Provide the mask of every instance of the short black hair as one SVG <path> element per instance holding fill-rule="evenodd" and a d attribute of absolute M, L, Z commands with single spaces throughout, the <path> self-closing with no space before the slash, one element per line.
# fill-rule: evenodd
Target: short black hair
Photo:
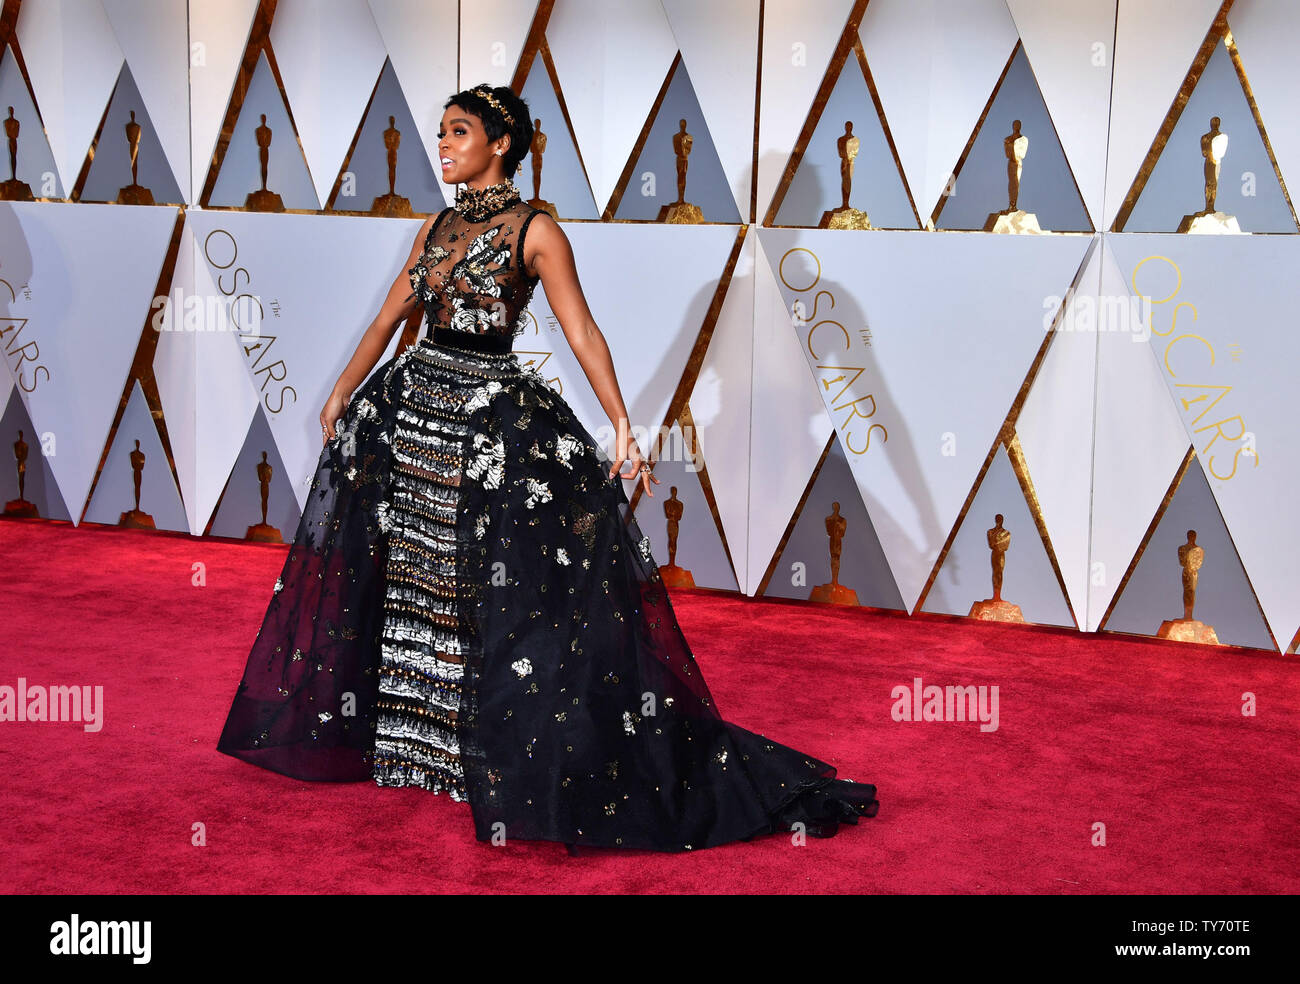
<path fill-rule="evenodd" d="M 485 83 L 470 89 L 463 90 L 450 97 L 444 105 L 444 110 L 452 105 L 457 105 L 479 117 L 482 122 L 489 142 L 497 140 L 508 133 L 511 138 L 509 147 L 503 154 L 503 168 L 507 178 L 512 178 L 517 168 L 530 149 L 534 133 L 534 129 L 529 109 L 525 101 L 507 86 L 492 87 Z M 514 119 L 513 126 L 509 125 L 499 111 L 477 89 L 488 89 L 500 105 L 504 107 Z"/>

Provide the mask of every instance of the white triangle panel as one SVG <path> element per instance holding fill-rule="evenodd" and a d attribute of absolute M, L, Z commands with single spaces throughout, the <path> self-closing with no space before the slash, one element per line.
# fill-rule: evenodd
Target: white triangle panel
<path fill-rule="evenodd" d="M 180 185 L 184 201 L 190 201 L 189 60 L 188 24 L 185 5 L 174 0 L 103 0 L 104 8 L 119 46 L 123 52 L 172 171 Z"/>
<path fill-rule="evenodd" d="M 35 3 L 27 2 L 19 5 L 15 31 L 65 194 L 70 194 L 86 157 L 123 62 L 123 53 L 117 44 L 109 20 L 99 0 L 45 0 Z"/>
<path fill-rule="evenodd" d="M 898 231 L 773 230 L 764 230 L 763 244 L 776 270 L 787 311 L 802 300 L 802 323 L 794 325 L 810 370 L 834 425 L 907 607 L 912 610 L 1043 338 L 1043 297 L 1062 293 L 1074 280 L 1091 238 L 1066 234 L 1040 237 Z"/>
<path fill-rule="evenodd" d="M 193 173 L 190 202 L 199 200 L 210 168 L 217 141 L 231 98 L 234 84 L 249 37 L 253 19 L 259 5 L 258 0 L 189 0 L 189 28 L 191 52 L 190 85 L 190 118 Z"/>
<path fill-rule="evenodd" d="M 259 401 L 247 372 L 236 333 L 229 331 L 191 330 L 186 329 L 186 306 L 201 303 L 206 310 L 207 299 L 224 297 L 231 280 L 217 282 L 206 268 L 202 242 L 195 242 L 195 218 L 202 213 L 189 209 L 163 322 L 181 329 L 161 331 L 155 353 L 154 368 L 190 531 L 201 535 L 222 493 Z M 203 268 L 202 290 L 197 289 L 196 272 Z M 190 321 L 191 328 L 203 324 Z"/>
<path fill-rule="evenodd" d="M 1012 17 L 1058 136 L 1094 227 L 1099 229 L 1105 194 L 1107 129 L 1109 122 L 1114 29 L 1118 0 L 1055 0 L 1050 5 L 1032 0 L 1006 0 Z"/>
<path fill-rule="evenodd" d="M 265 414 L 302 508 L 322 449 L 319 415 L 329 394 L 395 282 L 408 287 L 407 261 L 423 221 L 362 217 L 204 211 L 190 215 L 200 252 L 195 271 L 196 289 L 201 295 L 229 299 L 235 282 L 242 293 L 261 299 L 264 315 L 259 332 L 246 331 L 235 339 L 257 399 Z M 372 373 L 385 363 L 397 345 L 397 325 Z M 301 262 L 286 264 L 283 257 L 299 254 Z"/>
<path fill-rule="evenodd" d="M 616 5 L 599 0 L 558 0 L 545 33 L 599 212 L 605 209 L 678 50 L 677 43 L 659 0 L 624 0 Z"/>
<path fill-rule="evenodd" d="M 751 228 L 743 244 L 697 380 L 688 400 L 697 431 L 697 437 L 742 592 L 747 593 L 747 564 L 749 485 L 747 464 L 751 451 L 750 415 L 752 398 L 751 371 L 753 340 L 755 250 L 756 236 Z"/>
<path fill-rule="evenodd" d="M 756 246 L 752 365 L 751 434 L 749 452 L 749 529 L 747 594 L 755 594 L 834 429 L 812 379 L 804 367 L 804 358 L 774 272 L 780 253 L 773 255 L 768 243 L 768 231 L 760 230 Z"/>
<path fill-rule="evenodd" d="M 867 7 L 860 28 L 862 43 L 907 180 L 923 220 L 931 216 L 1017 42 L 1017 32 L 1004 0 L 873 0 Z"/>
<path fill-rule="evenodd" d="M 1108 331 L 1097 333 L 1097 385 L 1093 475 L 1089 595 L 1086 631 L 1096 631 L 1190 444 L 1166 388 L 1152 350 L 1138 332 Z M 1132 296 L 1125 274 L 1118 267 L 1110 244 L 1115 234 L 1103 235 L 1101 296 L 1126 299 Z"/>
<path fill-rule="evenodd" d="M 1294 559 L 1300 552 L 1300 512 L 1284 507 L 1300 484 L 1300 430 L 1295 425 L 1294 370 L 1300 359 L 1300 337 L 1290 328 L 1300 307 L 1300 279 L 1278 273 L 1300 269 L 1300 238 L 1293 235 L 1253 236 L 1146 235 L 1108 236 L 1119 267 L 1130 281 L 1143 258 L 1159 255 L 1136 274 L 1137 288 L 1153 298 L 1174 297 L 1153 309 L 1150 345 L 1186 438 L 1191 441 L 1274 638 L 1283 643 L 1300 616 L 1300 570 Z"/>
<path fill-rule="evenodd" d="M 32 373 L 32 387 L 23 396 L 37 432 L 54 434 L 57 445 L 48 462 L 75 521 L 80 517 L 136 350 L 178 214 L 173 208 L 130 208 L 113 205 L 48 203 L 4 203 L 0 208 L 0 223 L 5 229 L 3 267 L 27 286 L 9 306 L 8 317 L 28 319 L 20 332 L 6 338 L 7 356 Z"/>
<path fill-rule="evenodd" d="M 271 45 L 319 202 L 327 201 L 387 56 L 368 6 L 355 0 L 279 0 L 270 29 Z"/>
<path fill-rule="evenodd" d="M 1166 116 L 1219 9 L 1220 0 L 1123 0 L 1119 7 L 1116 27 L 1104 218 L 1099 228 L 1109 230 Z"/>
<path fill-rule="evenodd" d="M 443 101 L 454 92 L 484 83 L 494 86 L 510 86 L 539 6 L 538 0 L 482 0 L 469 4 L 459 4 L 460 27 L 459 76 L 441 97 Z M 444 0 L 454 21 L 457 3 Z M 565 5 L 565 0 L 559 0 L 557 7 Z"/>
<path fill-rule="evenodd" d="M 441 181 L 437 135 L 443 112 L 443 103 L 458 89 L 457 56 L 458 0 L 370 0 L 371 13 L 417 127 L 419 136 L 442 188 L 444 202 L 454 199 L 455 185 Z M 498 0 L 486 0 L 466 9 L 460 23 L 462 31 L 487 9 L 503 5 Z M 470 56 L 462 38 L 462 64 Z M 514 20 L 501 21 L 517 31 Z M 411 24 L 419 24 L 419 30 L 411 30 Z"/>
<path fill-rule="evenodd" d="M 1300 74 L 1296 70 L 1295 41 L 1300 35 L 1300 6 L 1292 0 L 1236 0 L 1227 19 L 1248 80 L 1284 181 L 1293 189 L 1300 187 L 1300 130 L 1291 123 L 1294 107 L 1300 103 Z"/>
<path fill-rule="evenodd" d="M 1082 626 L 1087 607 L 1092 463 L 1093 413 L 1097 339 L 1093 314 L 1098 308 L 1101 273 L 1101 237 L 1097 235 L 1076 288 L 1069 295 L 1068 303 L 1015 424 L 1017 433 L 1052 546 L 1076 618 Z M 1044 311 L 1044 318 L 1054 317 L 1055 311 Z"/>
<path fill-rule="evenodd" d="M 582 222 L 561 225 L 572 247 L 582 288 L 593 318 L 609 346 L 619 386 L 639 446 L 648 453 L 650 444 L 635 432 L 639 428 L 658 434 L 708 311 L 736 235 L 735 227 L 718 225 L 640 225 Z M 616 447 L 614 425 L 599 402 L 546 297 L 544 283 L 539 283 L 530 305 L 536 332 L 526 332 L 513 344 L 522 364 L 535 358 L 542 373 L 562 395 L 595 440 L 612 456 Z M 629 257 L 656 256 L 653 285 L 647 294 L 646 268 Z M 637 483 L 625 479 L 623 488 L 630 499 Z"/>
<path fill-rule="evenodd" d="M 692 0 L 663 0 L 663 5 L 680 50 L 742 219 L 749 217 L 753 159 L 755 92 L 758 42 L 759 0 L 718 0 L 703 5 Z"/>
<path fill-rule="evenodd" d="M 824 0 L 818 5 L 816 17 L 808 17 L 808 4 L 795 0 L 765 0 L 763 10 L 761 95 L 759 105 L 758 183 L 756 221 L 761 221 L 769 208 L 799 135 L 809 114 L 853 5 L 853 0 Z"/>

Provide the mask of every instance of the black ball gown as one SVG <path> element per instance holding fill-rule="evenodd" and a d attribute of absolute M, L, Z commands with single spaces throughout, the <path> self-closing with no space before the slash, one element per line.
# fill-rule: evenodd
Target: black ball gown
<path fill-rule="evenodd" d="M 478 840 L 520 839 L 664 851 L 700 849 L 782 830 L 823 837 L 878 810 L 875 785 L 840 779 L 831 765 L 722 719 L 678 624 L 657 568 L 609 459 L 556 390 L 511 350 L 537 281 L 523 267 L 525 234 L 536 213 L 509 181 L 484 189 L 463 189 L 432 225 L 410 280 L 427 311 L 430 334 L 378 368 L 353 395 L 334 436 L 322 450 L 308 500 L 217 746 L 225 754 L 303 780 L 374 780 L 379 786 L 418 786 L 469 803 Z"/>

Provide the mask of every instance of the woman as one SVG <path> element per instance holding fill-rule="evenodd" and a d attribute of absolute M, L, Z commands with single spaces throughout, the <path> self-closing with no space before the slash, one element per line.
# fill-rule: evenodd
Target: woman
<path fill-rule="evenodd" d="M 698 849 L 783 829 L 830 837 L 841 823 L 876 814 L 875 786 L 835 778 L 834 767 L 722 720 L 677 622 L 654 561 L 616 476 L 627 461 L 648 495 L 657 482 L 631 435 L 609 350 L 585 303 L 567 237 L 550 216 L 525 204 L 507 176 L 517 169 L 533 138 L 528 107 L 511 89 L 482 85 L 448 100 L 438 137 L 444 180 L 464 185 L 451 207 L 423 224 L 407 262 L 321 413 L 323 451 L 299 527 L 217 748 L 243 760 L 305 780 L 375 780 L 380 786 L 416 786 L 469 802 L 478 840 L 521 839 L 669 851 Z M 618 429 L 617 460 L 611 463 L 559 394 L 510 350 L 538 280 L 602 406 Z M 424 304 L 431 333 L 362 382 L 415 304 Z"/>

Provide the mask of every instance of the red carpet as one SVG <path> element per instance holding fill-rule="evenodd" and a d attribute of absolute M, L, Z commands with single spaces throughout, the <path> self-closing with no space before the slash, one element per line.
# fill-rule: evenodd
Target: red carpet
<path fill-rule="evenodd" d="M 496 848 L 473 840 L 468 805 L 417 790 L 299 782 L 221 755 L 213 747 L 287 549 L 49 522 L 0 521 L 5 603 L 0 685 L 103 685 L 105 721 L 97 734 L 76 723 L 1 722 L 0 882 L 12 893 L 246 893 L 429 892 L 1295 893 L 1300 890 L 1300 699 L 1300 662 L 1290 657 L 1040 629 L 809 607 L 700 592 L 675 592 L 677 613 L 725 718 L 836 764 L 842 777 L 878 784 L 880 815 L 798 848 L 781 835 L 680 855 L 598 852 L 571 859 L 560 845 L 519 842 Z M 920 676 L 926 684 L 999 686 L 999 728 L 987 734 L 972 722 L 899 723 L 891 719 L 891 690 Z M 1256 695 L 1258 715 L 1240 713 L 1245 692 Z M 1096 823 L 1105 824 L 1105 846 L 1092 846 Z"/>

